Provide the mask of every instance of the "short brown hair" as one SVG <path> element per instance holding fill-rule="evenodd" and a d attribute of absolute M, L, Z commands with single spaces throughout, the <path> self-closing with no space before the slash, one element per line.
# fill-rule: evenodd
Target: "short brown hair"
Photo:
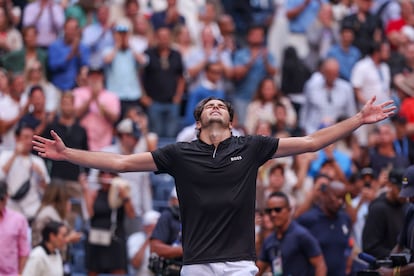
<path fill-rule="evenodd" d="M 226 106 L 229 113 L 230 118 L 230 122 L 234 121 L 233 120 L 234 115 L 234 111 L 233 107 L 230 102 L 226 101 L 223 99 L 218 98 L 214 97 L 209 97 L 200 101 L 197 105 L 193 113 L 196 122 L 199 121 L 200 121 L 202 111 L 204 110 L 204 107 L 206 103 L 212 100 L 218 100 L 224 103 Z"/>

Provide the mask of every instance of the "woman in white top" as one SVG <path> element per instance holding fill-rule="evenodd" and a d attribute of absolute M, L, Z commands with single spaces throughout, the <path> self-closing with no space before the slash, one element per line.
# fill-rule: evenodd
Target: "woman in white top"
<path fill-rule="evenodd" d="M 46 111 L 48 115 L 48 121 L 50 121 L 54 116 L 56 114 L 57 108 L 60 102 L 61 92 L 51 83 L 45 78 L 45 68 L 42 67 L 42 63 L 37 60 L 30 59 L 26 64 L 25 70 L 24 75 L 25 73 L 26 87 L 26 94 L 34 86 L 41 86 L 45 95 L 46 100 L 45 107 Z"/>
<path fill-rule="evenodd" d="M 8 10 L 3 6 L 0 6 L 0 55 L 6 53 L 17 50 L 21 49 L 23 45 L 22 37 L 19 31 L 15 28 L 13 26 L 11 15 L 8 14 Z"/>
<path fill-rule="evenodd" d="M 293 106 L 288 98 L 282 95 L 281 91 L 279 90 L 274 81 L 271 77 L 265 77 L 259 84 L 256 92 L 252 100 L 249 104 L 247 108 L 247 112 L 245 126 L 246 130 L 248 134 L 254 134 L 257 123 L 261 120 L 269 121 L 272 125 L 276 122 L 274 112 L 275 104 L 280 103 L 284 105 L 286 109 L 287 115 L 287 122 L 288 126 L 294 126 L 296 123 L 297 115 Z"/>

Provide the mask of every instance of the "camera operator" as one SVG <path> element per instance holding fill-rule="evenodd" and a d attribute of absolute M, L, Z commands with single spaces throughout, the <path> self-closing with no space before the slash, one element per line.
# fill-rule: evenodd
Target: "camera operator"
<path fill-rule="evenodd" d="M 410 205 L 404 219 L 404 223 L 397 246 L 393 249 L 393 253 L 409 251 L 411 255 L 414 248 L 414 205 L 412 204 L 414 201 L 414 165 L 410 165 L 404 172 L 402 180 L 402 187 L 400 193 L 400 197 L 406 198 L 410 200 Z M 383 267 L 378 270 L 379 275 L 390 276 L 397 276 L 414 275 L 414 264 L 412 256 L 410 262 L 410 263 L 404 266 L 400 267 L 399 266 L 392 268 L 383 268 Z"/>
<path fill-rule="evenodd" d="M 388 174 L 386 182 L 386 192 L 379 195 L 376 199 L 372 201 L 368 209 L 368 213 L 362 235 L 362 240 L 363 252 L 367 253 L 375 257 L 380 259 L 388 257 L 392 250 L 402 229 L 404 215 L 408 206 L 405 200 L 399 197 L 401 186 L 403 171 L 402 169 L 394 168 Z"/>
<path fill-rule="evenodd" d="M 170 207 L 164 211 L 162 213 L 152 233 L 150 240 L 151 257 L 150 258 L 150 268 L 156 275 L 169 276 L 179 276 L 182 264 L 183 251 L 181 241 L 181 223 L 179 213 L 179 204 L 176 189 L 173 188 L 169 201 Z"/>

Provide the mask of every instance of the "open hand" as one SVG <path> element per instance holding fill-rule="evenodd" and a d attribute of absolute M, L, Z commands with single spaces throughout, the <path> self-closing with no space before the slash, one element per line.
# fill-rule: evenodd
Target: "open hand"
<path fill-rule="evenodd" d="M 378 122 L 390 117 L 393 115 L 396 108 L 396 106 L 392 105 L 393 101 L 391 100 L 377 105 L 373 105 L 376 99 L 375 95 L 365 104 L 361 111 L 363 124 L 369 124 Z"/>
<path fill-rule="evenodd" d="M 64 154 L 63 154 L 66 148 L 66 147 L 62 140 L 57 134 L 56 132 L 52 130 L 51 133 L 53 140 L 47 139 L 43 137 L 36 135 L 33 136 L 33 149 L 38 152 L 39 156 L 55 160 L 64 160 L 65 158 Z"/>

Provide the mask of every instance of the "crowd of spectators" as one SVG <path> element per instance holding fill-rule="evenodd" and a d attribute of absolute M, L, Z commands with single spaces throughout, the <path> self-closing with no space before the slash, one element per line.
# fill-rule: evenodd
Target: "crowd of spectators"
<path fill-rule="evenodd" d="M 19 258 L 6 265 L 6 261 L 0 261 L 0 274 L 22 273 L 30 247 L 40 255 L 39 243 L 49 250 L 62 250 L 62 259 L 71 266 L 74 261 L 70 248 L 81 242 L 87 245 L 84 270 L 90 274 L 135 271 L 136 275 L 148 275 L 148 270 L 139 267 L 148 263 L 151 232 L 156 223 L 154 209 L 163 210 L 153 202 L 156 186 L 150 173 L 124 173 L 116 175 L 81 167 L 62 161 L 43 160 L 31 152 L 31 136 L 36 135 L 50 136 L 50 130 L 55 130 L 69 147 L 127 154 L 154 150 L 159 146 L 176 141 L 189 142 L 196 138 L 193 109 L 201 99 L 212 96 L 226 99 L 234 105 L 236 113 L 232 126 L 232 135 L 271 135 L 282 137 L 306 135 L 353 115 L 374 95 L 378 103 L 392 99 L 398 109 L 394 117 L 378 125 L 366 126 L 319 152 L 271 160 L 259 170 L 257 181 L 257 254 L 261 256 L 266 236 L 272 233 L 274 217 L 265 211 L 270 194 L 279 199 L 268 202 L 286 202 L 289 212 L 278 225 L 290 225 L 289 217 L 306 229 L 319 245 L 314 256 L 322 254 L 328 275 L 348 275 L 354 270 L 357 252 L 365 251 L 378 258 L 385 258 L 396 243 L 407 203 L 397 197 L 401 182 L 398 171 L 414 163 L 414 2 L 410 0 L 287 0 L 283 1 L 267 0 L 200 0 L 196 1 L 174 0 L 77 0 L 46 0 L 20 1 L 0 0 L 0 180 L 8 184 L 2 191 L 0 202 L 7 198 L 7 209 L 0 208 L 0 229 L 12 230 L 13 226 L 3 224 L 19 222 L 18 234 L 9 237 Z M 99 250 L 100 245 L 90 244 L 81 229 L 74 229 L 79 216 L 83 224 L 115 226 L 119 239 L 107 251 Z M 114 209 L 107 200 L 109 178 L 120 177 L 129 183 L 128 188 L 120 188 L 118 193 L 122 203 Z M 119 249 L 117 267 L 107 267 L 113 248 Z M 63 224 L 50 225 L 46 233 L 42 230 L 50 220 Z M 21 220 L 20 213 L 28 223 Z"/>

